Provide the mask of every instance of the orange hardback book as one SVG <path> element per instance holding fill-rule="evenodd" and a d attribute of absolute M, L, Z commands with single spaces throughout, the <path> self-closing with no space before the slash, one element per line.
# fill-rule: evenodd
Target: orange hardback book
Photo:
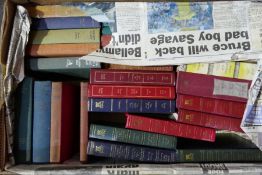
<path fill-rule="evenodd" d="M 95 51 L 100 48 L 100 44 L 98 43 L 89 43 L 87 44 L 38 44 L 28 45 L 27 48 L 27 55 L 33 57 L 66 57 L 83 56 L 91 53 Z"/>

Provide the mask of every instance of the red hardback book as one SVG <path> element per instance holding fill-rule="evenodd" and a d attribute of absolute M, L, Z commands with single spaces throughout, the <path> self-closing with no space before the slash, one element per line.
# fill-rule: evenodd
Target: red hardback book
<path fill-rule="evenodd" d="M 193 139 L 207 141 L 214 142 L 216 134 L 215 133 L 215 129 L 202 127 L 188 124 L 180 123 L 173 120 L 163 120 L 159 119 L 151 118 L 135 115 L 130 114 L 126 114 L 127 119 L 126 124 L 126 128 L 144 131 L 149 132 L 158 133 L 168 135 Z"/>
<path fill-rule="evenodd" d="M 220 99 L 229 100 L 233 101 L 246 102 L 248 97 L 248 92 L 251 82 L 252 81 L 239 79 L 222 77 L 218 76 L 200 74 L 184 72 L 180 71 L 179 73 L 178 71 L 177 84 L 177 91 L 175 91 L 179 94 L 184 94 L 197 96 L 213 98 Z"/>
<path fill-rule="evenodd" d="M 174 71 L 174 67 L 172 66 L 132 66 L 128 65 L 112 64 L 106 64 L 103 66 L 107 69 L 111 69 L 124 70 L 142 71 L 140 70 L 147 71 L 156 71 L 160 72 L 161 71 L 166 71 L 164 72 L 168 71 L 171 72 L 169 71 Z"/>
<path fill-rule="evenodd" d="M 144 86 L 116 85 L 102 85 L 90 84 L 88 88 L 88 96 L 94 98 L 129 98 L 150 99 L 175 99 L 175 87 L 171 86 Z"/>
<path fill-rule="evenodd" d="M 75 146 L 78 140 L 79 133 L 77 128 L 79 124 L 79 108 L 78 110 L 79 102 L 79 88 L 76 86 L 71 84 L 59 82 L 52 82 L 51 108 L 51 127 L 50 134 L 50 163 L 59 163 L 71 158 L 77 149 Z"/>
<path fill-rule="evenodd" d="M 206 113 L 193 111 L 180 109 L 178 111 L 178 117 L 177 121 L 183 123 L 184 123 L 201 126 L 208 127 L 220 130 L 226 130 L 239 132 L 243 132 L 240 127 L 241 119 L 234 118 L 218 115 Z"/>
<path fill-rule="evenodd" d="M 149 71 L 129 70 L 122 70 L 102 69 L 91 69 L 90 74 L 90 83 L 93 84 L 111 84 L 134 85 L 149 85 L 170 86 L 174 86 L 176 81 L 175 74 L 174 72 L 163 72 Z"/>
<path fill-rule="evenodd" d="M 246 105 L 246 103 L 242 102 L 231 101 L 218 99 L 209 98 L 187 95 L 178 94 L 177 97 L 176 104 L 178 109 L 185 109 L 190 110 L 197 111 L 214 114 L 232 117 L 238 118 L 242 118 L 243 116 Z"/>

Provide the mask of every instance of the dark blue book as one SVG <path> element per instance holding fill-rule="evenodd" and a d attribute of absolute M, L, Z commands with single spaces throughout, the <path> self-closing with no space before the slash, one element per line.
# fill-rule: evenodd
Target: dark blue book
<path fill-rule="evenodd" d="M 60 29 L 72 29 L 91 28 L 100 28 L 101 24 L 90 17 L 54 17 L 52 18 L 33 18 L 32 20 L 32 24 L 31 28 L 34 30 L 41 30 Z"/>
<path fill-rule="evenodd" d="M 175 100 L 158 100 L 138 99 L 118 99 L 106 98 L 108 99 L 100 98 L 89 98 L 88 101 L 88 111 L 91 112 L 119 112 L 140 113 L 174 113 L 175 111 Z"/>
<path fill-rule="evenodd" d="M 16 105 L 15 126 L 16 124 L 15 131 L 15 138 L 14 147 L 15 159 L 16 163 L 22 164 L 25 163 L 31 163 L 32 159 L 32 133 L 33 111 L 33 79 L 29 77 L 26 77 L 19 85 L 16 92 L 16 99 L 15 101 Z"/>
<path fill-rule="evenodd" d="M 34 88 L 34 95 L 33 116 L 33 132 L 32 159 L 33 163 L 48 163 L 50 160 L 50 138 L 51 116 L 51 92 L 52 86 L 50 81 L 35 81 Z"/>
<path fill-rule="evenodd" d="M 143 162 L 162 163 L 172 163 L 176 162 L 176 151 L 174 150 L 157 149 L 140 146 L 130 145 L 131 144 L 114 143 L 107 141 L 92 140 L 94 139 L 88 141 L 88 150 L 87 154 L 89 155 L 101 157 L 108 157 L 116 159 L 128 160 L 135 161 Z"/>

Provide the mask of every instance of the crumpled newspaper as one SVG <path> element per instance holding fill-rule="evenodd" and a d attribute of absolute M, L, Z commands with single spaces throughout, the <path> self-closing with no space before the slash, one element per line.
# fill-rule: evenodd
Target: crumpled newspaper
<path fill-rule="evenodd" d="M 31 22 L 28 14 L 25 8 L 21 6 L 17 6 L 16 14 L 14 19 L 14 23 L 10 40 L 7 60 L 6 71 L 4 79 L 4 97 L 6 108 L 6 120 L 5 118 L 6 124 L 7 136 L 8 155 L 8 159 L 10 164 L 14 164 L 13 147 L 13 141 L 14 119 L 14 100 L 13 93 L 17 86 L 19 82 L 23 81 L 24 75 L 24 62 L 25 50 L 29 35 L 30 27 Z"/>

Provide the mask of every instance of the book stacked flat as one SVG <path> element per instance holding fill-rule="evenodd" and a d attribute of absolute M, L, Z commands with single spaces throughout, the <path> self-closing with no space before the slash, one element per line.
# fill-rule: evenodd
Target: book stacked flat
<path fill-rule="evenodd" d="M 100 48 L 100 31 L 101 27 L 100 23 L 99 23 L 88 16 L 62 17 L 51 17 L 46 18 L 33 18 L 31 28 L 33 29 L 30 33 L 29 41 L 26 53 L 29 58 L 28 63 L 29 70 L 36 72 L 52 73 L 65 75 L 73 77 L 77 77 L 81 78 L 88 79 L 89 75 L 89 68 L 92 67 L 98 68 L 101 65 L 99 63 L 82 60 L 79 57 L 86 55 L 95 51 Z"/>
<path fill-rule="evenodd" d="M 220 130 L 227 130 L 231 131 L 242 132 L 240 125 L 242 117 L 244 113 L 245 108 L 248 96 L 248 90 L 252 81 L 247 80 L 208 75 L 184 72 L 178 72 L 177 89 L 177 99 L 178 117 L 178 121 L 185 123 L 213 128 Z"/>

